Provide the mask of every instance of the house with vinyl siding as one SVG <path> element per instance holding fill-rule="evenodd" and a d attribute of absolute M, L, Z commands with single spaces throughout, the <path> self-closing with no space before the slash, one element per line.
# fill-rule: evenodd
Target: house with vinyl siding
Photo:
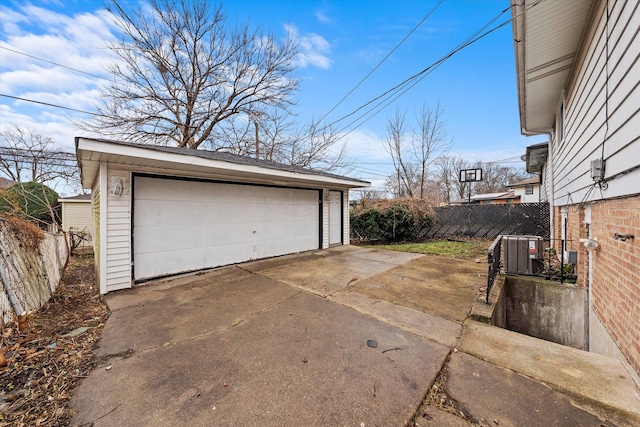
<path fill-rule="evenodd" d="M 83 194 L 71 197 L 63 198 L 58 200 L 61 206 L 62 216 L 62 228 L 67 233 L 75 231 L 76 232 L 87 233 L 88 239 L 82 242 L 81 246 L 85 246 L 90 247 L 90 236 L 92 235 L 93 223 L 91 205 L 91 194 Z"/>
<path fill-rule="evenodd" d="M 566 240 L 566 250 L 578 251 L 577 285 L 588 289 L 589 351 L 618 358 L 637 379 L 640 368 L 640 59 L 640 1 L 602 0 L 567 1 L 563 0 L 512 0 L 513 34 L 516 62 L 520 121 L 523 135 L 548 135 L 548 142 L 527 147 L 527 172 L 541 174 L 540 199 L 550 203 L 553 238 Z M 587 251 L 585 244 L 589 242 L 597 249 Z"/>

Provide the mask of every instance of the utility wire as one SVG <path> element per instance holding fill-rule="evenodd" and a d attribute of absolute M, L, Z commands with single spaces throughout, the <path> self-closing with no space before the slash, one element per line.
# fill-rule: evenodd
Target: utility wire
<path fill-rule="evenodd" d="M 331 126 L 344 119 L 352 115 L 369 105 L 379 100 L 379 102 L 338 131 L 343 132 L 354 124 L 358 124 L 352 129 L 343 135 L 346 136 L 358 127 L 365 123 L 420 82 L 427 76 L 454 55 L 465 48 L 475 43 L 488 35 L 510 23 L 510 19 L 479 35 L 472 36 L 444 56 L 421 71 L 415 74 L 387 91 L 381 95 L 371 100 L 362 106 L 332 123 L 328 126 Z M 379 109 L 359 124 L 358 122 L 376 109 Z M 494 21 L 508 10 L 507 8 L 491 21 Z"/>
<path fill-rule="evenodd" d="M 13 96 L 5 94 L 0 93 L 0 97 L 5 97 L 17 100 L 48 106 L 58 108 L 90 115 L 102 117 L 107 117 L 101 114 L 100 114 L 72 108 L 44 102 L 20 97 Z"/>
<path fill-rule="evenodd" d="M 440 0 L 440 2 L 429 12 L 424 17 L 393 49 L 371 70 L 342 98 L 326 113 L 317 121 L 320 123 L 332 112 L 348 98 L 355 90 L 377 70 L 399 47 L 422 25 L 435 11 L 445 0 Z"/>
<path fill-rule="evenodd" d="M 431 72 L 455 54 L 508 24 L 518 16 L 513 17 L 505 21 L 493 28 L 483 33 L 481 32 L 485 29 L 511 8 L 511 6 L 502 11 L 495 17 L 463 42 L 447 54 L 421 71 L 404 80 L 404 81 L 367 102 L 356 109 L 320 129 L 322 131 L 335 125 L 377 101 L 382 100 L 339 131 L 342 132 L 359 121 L 389 99 L 393 97 L 393 99 L 365 120 L 358 124 L 352 129 L 339 137 L 338 140 L 342 139 L 352 132 L 358 127 L 373 117 L 392 102 L 396 100 L 414 86 Z M 518 15 L 519 16 L 545 0 L 540 0 L 529 7 Z M 393 96 L 418 78 L 420 78 L 395 97 Z"/>
<path fill-rule="evenodd" d="M 4 46 L 0 46 L 0 49 L 2 49 L 21 55 L 35 59 L 44 62 L 60 67 L 79 73 L 83 74 L 100 79 L 106 80 L 110 80 L 110 79 L 94 74 L 90 73 L 74 68 L 57 63 L 49 60 L 32 55 L 12 49 Z"/>

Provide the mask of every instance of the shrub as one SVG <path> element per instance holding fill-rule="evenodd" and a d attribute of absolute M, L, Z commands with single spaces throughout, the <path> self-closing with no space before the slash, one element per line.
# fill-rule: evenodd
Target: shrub
<path fill-rule="evenodd" d="M 60 205 L 58 201 L 59 195 L 54 190 L 38 182 L 29 182 L 16 184 L 10 187 L 0 190 L 0 214 L 7 216 L 14 216 L 38 223 L 59 223 L 60 213 Z"/>
<path fill-rule="evenodd" d="M 431 226 L 433 222 L 433 212 L 429 203 L 423 200 L 415 199 L 395 199 L 393 200 L 385 200 L 365 201 L 351 210 L 350 221 L 352 236 L 357 239 L 368 240 L 393 241 L 403 241 L 419 239 Z"/>

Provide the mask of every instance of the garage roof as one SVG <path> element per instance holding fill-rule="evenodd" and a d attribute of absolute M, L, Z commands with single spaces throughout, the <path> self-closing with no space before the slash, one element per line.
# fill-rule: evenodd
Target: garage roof
<path fill-rule="evenodd" d="M 277 163 L 229 153 L 177 147 L 170 147 L 140 144 L 108 140 L 77 137 L 75 140 L 77 157 L 81 173 L 82 188 L 91 188 L 96 177 L 101 162 L 131 167 L 167 169 L 177 173 L 193 173 L 221 180 L 242 181 L 288 186 L 295 185 L 303 185 L 309 187 L 320 188 L 328 185 L 343 188 L 362 188 L 370 186 L 369 182 L 311 169 Z"/>
<path fill-rule="evenodd" d="M 524 133 L 535 133 L 550 132 L 554 129 L 555 115 L 562 92 L 569 78 L 595 0 L 524 0 L 511 0 L 512 8 L 514 45 L 515 51 L 521 128 Z"/>

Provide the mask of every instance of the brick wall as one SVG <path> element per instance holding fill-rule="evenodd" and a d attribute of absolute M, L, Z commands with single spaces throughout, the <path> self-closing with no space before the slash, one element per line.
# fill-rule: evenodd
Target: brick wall
<path fill-rule="evenodd" d="M 592 205 L 591 220 L 591 235 L 597 238 L 600 246 L 593 256 L 592 274 L 593 274 L 591 299 L 593 308 L 615 342 L 637 372 L 640 372 L 640 195 L 627 198 L 603 201 Z M 624 241 L 614 239 L 614 233 L 635 234 L 635 239 Z"/>
<path fill-rule="evenodd" d="M 578 251 L 578 263 L 575 267 L 577 275 L 577 285 L 580 287 L 588 287 L 588 257 L 586 249 L 583 244 L 579 242 L 581 238 L 587 238 L 589 227 L 585 222 L 585 209 L 576 205 L 565 206 L 567 219 L 566 224 L 566 251 Z M 561 239 L 563 226 L 561 208 L 555 206 L 554 238 Z M 556 248 L 559 255 L 561 248 L 561 241 L 557 240 Z"/>

